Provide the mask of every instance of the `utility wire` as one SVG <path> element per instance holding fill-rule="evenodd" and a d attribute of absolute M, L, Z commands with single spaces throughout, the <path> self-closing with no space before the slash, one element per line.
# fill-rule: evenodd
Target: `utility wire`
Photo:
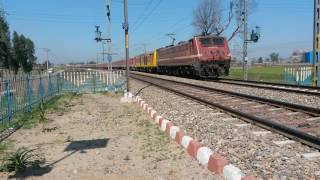
<path fill-rule="evenodd" d="M 151 10 L 140 22 L 136 27 L 136 28 L 133 29 L 132 33 L 136 32 L 136 31 L 140 26 L 141 28 L 141 26 L 152 14 L 152 13 L 156 12 L 155 11 L 159 6 L 163 0 L 159 0 L 157 4 L 152 8 L 154 9 L 151 9 Z"/>

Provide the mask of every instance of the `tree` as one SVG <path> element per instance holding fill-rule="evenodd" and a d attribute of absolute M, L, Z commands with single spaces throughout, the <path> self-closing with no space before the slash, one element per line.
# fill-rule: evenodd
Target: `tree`
<path fill-rule="evenodd" d="M 236 20 L 236 25 L 228 40 L 230 40 L 235 37 L 240 30 L 242 26 L 243 22 L 243 7 L 242 0 L 230 0 L 230 3 L 228 13 L 226 14 L 223 13 L 222 0 L 200 0 L 196 8 L 193 13 L 193 25 L 198 32 L 203 35 L 209 35 L 214 34 L 212 35 L 218 36 L 222 35 L 230 26 L 233 20 Z M 255 0 L 249 0 L 249 5 L 251 10 L 254 9 L 255 4 Z"/>
<path fill-rule="evenodd" d="M 18 71 L 20 67 L 20 63 L 24 57 L 23 56 L 23 50 L 22 46 L 23 46 L 20 40 L 20 37 L 18 33 L 16 32 L 14 32 L 13 35 L 13 41 L 12 39 L 13 46 L 12 53 L 12 57 L 10 61 L 10 68 L 17 74 Z"/>
<path fill-rule="evenodd" d="M 32 71 L 33 67 L 33 66 L 36 62 L 35 50 L 33 41 L 31 39 L 27 38 L 25 38 L 22 34 L 21 36 L 21 40 L 23 43 L 25 49 L 24 50 L 25 56 L 21 63 L 22 67 L 24 72 L 28 73 Z"/>
<path fill-rule="evenodd" d="M 274 52 L 270 54 L 270 58 L 273 63 L 278 62 L 279 62 L 279 54 Z"/>
<path fill-rule="evenodd" d="M 33 65 L 36 61 L 36 58 L 34 54 L 35 53 L 34 44 L 31 39 L 27 38 L 23 35 L 20 35 L 16 32 L 14 32 L 13 35 L 13 48 L 12 52 L 13 56 L 11 62 L 11 66 L 16 74 L 20 67 L 22 68 L 24 72 L 28 73 L 32 71 Z"/>
<path fill-rule="evenodd" d="M 10 65 L 10 56 L 11 58 L 10 50 L 11 46 L 10 41 L 10 33 L 8 24 L 3 16 L 0 15 L 0 68 L 1 66 L 8 69 Z"/>
<path fill-rule="evenodd" d="M 263 63 L 263 57 L 259 57 L 258 59 L 258 63 Z"/>
<path fill-rule="evenodd" d="M 89 64 L 96 64 L 96 61 L 92 60 L 87 63 Z"/>

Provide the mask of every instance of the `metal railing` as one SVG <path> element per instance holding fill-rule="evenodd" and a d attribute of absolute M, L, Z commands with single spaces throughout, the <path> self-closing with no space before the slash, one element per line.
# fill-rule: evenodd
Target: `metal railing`
<path fill-rule="evenodd" d="M 76 70 L 74 71 L 66 71 L 61 73 L 61 76 L 63 80 L 63 91 L 72 92 L 78 92 L 82 93 L 89 92 L 94 92 L 115 91 L 123 91 L 125 87 L 125 71 L 120 70 L 114 71 L 97 71 L 91 70 L 87 71 L 83 70 Z"/>
<path fill-rule="evenodd" d="M 311 86 L 312 84 L 312 67 L 313 66 L 304 64 L 302 65 L 292 65 L 284 68 L 283 79 L 284 83 L 288 84 L 301 85 Z M 320 78 L 320 72 L 318 75 L 318 78 Z"/>
<path fill-rule="evenodd" d="M 7 76 L 6 79 L 2 78 L 0 80 L 0 124 L 3 127 L 12 127 L 12 119 L 15 114 L 23 112 L 31 112 L 33 107 L 41 102 L 45 102 L 56 96 L 61 94 L 63 92 L 67 92 L 90 93 L 112 91 L 124 91 L 125 87 L 125 71 L 96 71 L 92 70 L 88 71 L 84 70 L 74 70 L 72 71 L 61 71 L 53 74 L 33 76 L 29 75 Z"/>
<path fill-rule="evenodd" d="M 0 106 L 0 120 L 2 124 L 7 123 L 10 127 L 12 124 L 12 119 L 14 115 L 19 112 L 30 112 L 35 104 L 41 102 L 45 102 L 57 95 L 61 92 L 61 82 L 60 74 L 53 74 L 55 75 L 33 76 L 19 76 L 1 80 L 0 85 L 0 97 L 1 101 Z"/>

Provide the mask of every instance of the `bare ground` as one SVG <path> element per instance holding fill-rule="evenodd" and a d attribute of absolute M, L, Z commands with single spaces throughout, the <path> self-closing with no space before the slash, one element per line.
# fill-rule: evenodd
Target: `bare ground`
<path fill-rule="evenodd" d="M 220 177 L 214 175 L 200 166 L 185 153 L 181 148 L 160 132 L 152 122 L 150 118 L 143 113 L 137 105 L 133 104 L 124 104 L 120 103 L 120 96 L 115 95 L 93 94 L 85 94 L 85 95 L 75 98 L 68 102 L 64 110 L 60 110 L 46 114 L 50 121 L 30 129 L 23 129 L 18 131 L 8 139 L 13 142 L 14 150 L 20 147 L 39 148 L 39 152 L 43 153 L 46 159 L 46 164 L 40 169 L 28 170 L 25 174 L 3 173 L 0 174 L 1 179 L 92 179 L 140 179 L 220 179 Z"/>

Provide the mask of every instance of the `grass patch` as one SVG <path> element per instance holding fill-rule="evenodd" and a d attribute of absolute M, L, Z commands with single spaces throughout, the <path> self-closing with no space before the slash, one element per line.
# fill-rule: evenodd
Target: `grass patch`
<path fill-rule="evenodd" d="M 282 80 L 284 69 L 283 67 L 259 67 L 251 66 L 249 67 L 248 78 L 249 80 L 260 81 L 272 82 L 281 83 L 282 81 Z M 237 79 L 243 79 L 243 72 L 242 67 L 231 67 L 230 72 L 230 76 L 229 74 L 228 78 Z"/>
<path fill-rule="evenodd" d="M 20 113 L 16 114 L 12 120 L 12 124 L 13 128 L 16 128 L 21 127 L 26 129 L 30 129 L 34 127 L 38 124 L 46 121 L 46 114 L 49 113 L 62 113 L 62 114 L 67 111 L 67 109 L 65 105 L 70 103 L 73 99 L 80 97 L 80 95 L 74 94 L 65 94 L 53 98 L 43 104 L 41 103 L 37 106 L 34 107 L 31 113 L 28 112 L 24 113 Z M 9 128 L 9 124 L 6 122 L 0 124 L 0 132 L 1 132 Z"/>
<path fill-rule="evenodd" d="M 2 141 L 0 144 L 0 154 L 2 155 L 3 154 L 11 148 L 13 147 L 12 141 L 10 140 L 4 140 L 6 141 Z"/>

